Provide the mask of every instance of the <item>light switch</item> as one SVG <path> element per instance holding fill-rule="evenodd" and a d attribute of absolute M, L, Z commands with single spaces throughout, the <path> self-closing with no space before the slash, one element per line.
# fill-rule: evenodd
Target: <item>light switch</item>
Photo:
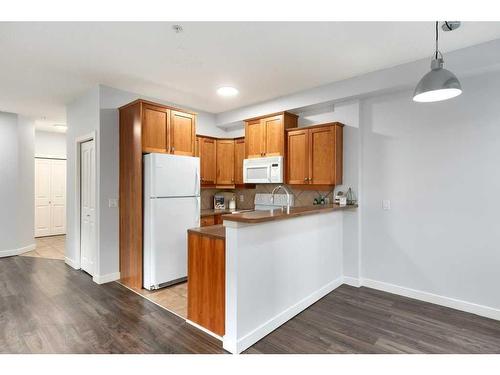
<path fill-rule="evenodd" d="M 242 194 L 240 195 L 239 196 L 239 200 L 240 202 L 244 202 L 244 195 Z"/>
<path fill-rule="evenodd" d="M 109 198 L 108 203 L 109 208 L 116 208 L 118 203 L 116 202 L 119 201 L 115 198 Z"/>
<path fill-rule="evenodd" d="M 391 208 L 391 204 L 390 200 L 383 200 L 382 205 L 383 206 L 383 210 L 390 210 Z"/>

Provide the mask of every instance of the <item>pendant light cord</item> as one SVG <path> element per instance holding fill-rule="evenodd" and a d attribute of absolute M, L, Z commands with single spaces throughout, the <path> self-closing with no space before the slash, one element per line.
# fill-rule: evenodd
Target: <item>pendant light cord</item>
<path fill-rule="evenodd" d="M 435 59 L 438 59 L 438 50 L 439 52 L 438 43 L 438 34 L 439 36 L 438 29 L 438 25 L 439 21 L 436 21 L 435 26 L 435 40 L 436 46 L 435 55 Z"/>

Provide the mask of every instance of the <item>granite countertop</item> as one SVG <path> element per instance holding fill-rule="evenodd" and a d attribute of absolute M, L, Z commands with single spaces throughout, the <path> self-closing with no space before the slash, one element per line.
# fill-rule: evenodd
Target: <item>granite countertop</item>
<path fill-rule="evenodd" d="M 324 205 L 301 207 L 292 207 L 289 214 L 285 210 L 278 209 L 273 211 L 257 211 L 245 212 L 227 215 L 223 215 L 222 219 L 226 221 L 230 221 L 248 223 L 260 223 L 279 220 L 283 220 L 301 216 L 310 215 L 328 212 L 344 210 L 356 208 L 359 206 L 355 205 L 350 205 L 342 207 L 335 204 L 328 205 Z"/>
<path fill-rule="evenodd" d="M 202 227 L 200 227 L 188 229 L 188 233 L 197 234 L 197 235 L 206 236 L 218 239 L 225 239 L 225 227 L 221 224 L 217 225 L 214 225 Z"/>

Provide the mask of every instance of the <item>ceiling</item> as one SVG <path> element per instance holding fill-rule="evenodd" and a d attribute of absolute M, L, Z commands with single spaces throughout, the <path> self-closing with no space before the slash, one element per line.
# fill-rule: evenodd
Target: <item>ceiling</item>
<path fill-rule="evenodd" d="M 434 48 L 434 35 L 433 22 L 392 23 L 388 22 L 279 22 L 232 23 L 214 22 L 182 23 L 183 32 L 175 34 L 172 23 L 157 22 L 143 23 L 4 23 L 0 24 L 0 110 L 18 113 L 34 117 L 46 123 L 65 123 L 65 105 L 87 89 L 99 83 L 153 97 L 195 109 L 217 113 L 377 70 L 431 56 Z M 500 22 L 464 22 L 461 28 L 451 33 L 441 33 L 441 50 L 445 52 L 500 38 Z M 221 98 L 214 93 L 220 85 L 234 85 L 241 93 L 234 98 Z"/>

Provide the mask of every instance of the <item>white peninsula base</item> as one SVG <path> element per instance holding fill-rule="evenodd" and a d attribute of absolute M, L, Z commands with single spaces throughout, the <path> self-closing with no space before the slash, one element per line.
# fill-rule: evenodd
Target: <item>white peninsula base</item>
<path fill-rule="evenodd" d="M 240 353 L 318 300 L 342 284 L 342 211 L 329 211 L 306 216 L 291 217 L 287 219 L 257 223 L 246 223 L 224 220 L 226 231 L 226 295 L 224 348 L 232 353 Z"/>

